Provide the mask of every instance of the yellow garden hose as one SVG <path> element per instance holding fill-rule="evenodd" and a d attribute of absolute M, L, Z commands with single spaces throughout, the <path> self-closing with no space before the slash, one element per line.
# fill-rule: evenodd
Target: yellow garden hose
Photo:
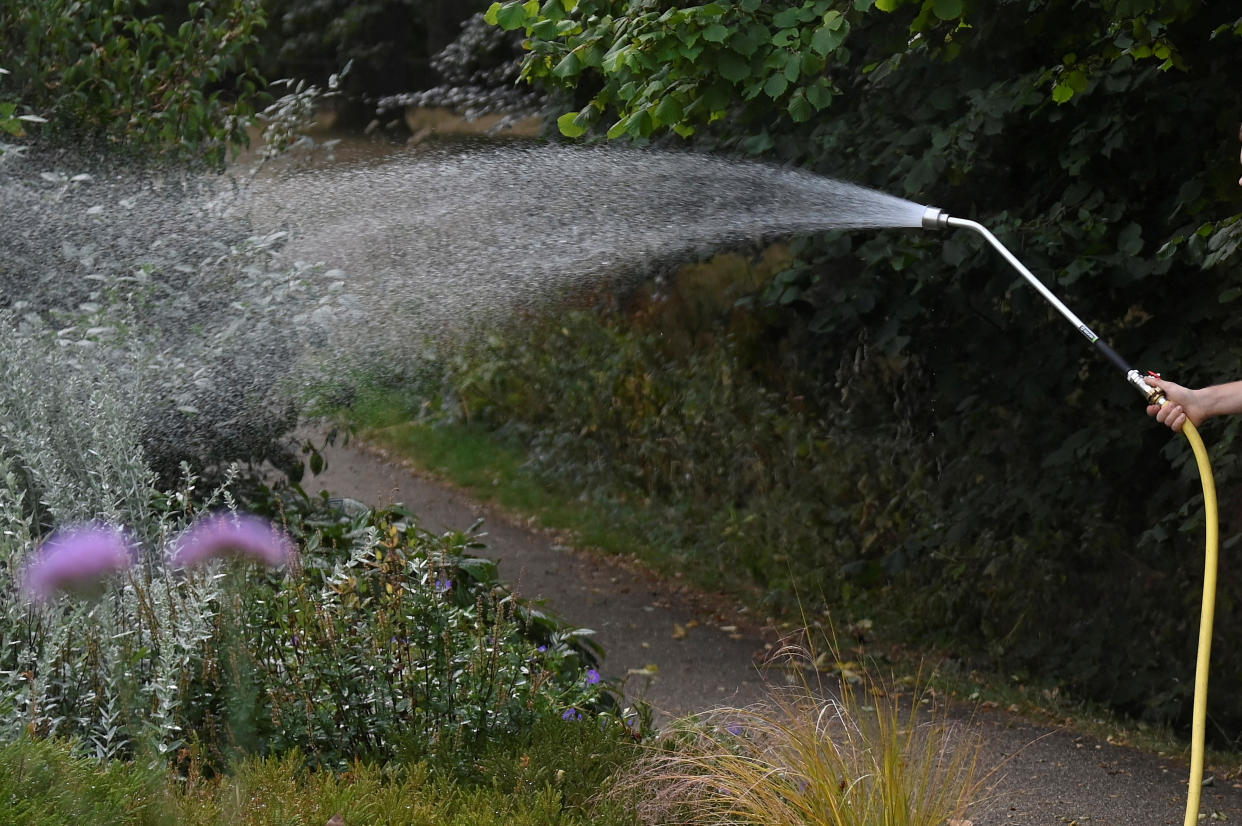
<path fill-rule="evenodd" d="M 1192 723 L 1191 763 L 1187 803 L 1184 826 L 1193 826 L 1198 823 L 1204 767 L 1204 750 L 1207 714 L 1207 696 L 1217 575 L 1219 540 L 1217 500 L 1213 474 L 1205 446 L 1195 426 L 1187 419 L 1182 429 L 1195 454 L 1203 488 L 1205 516 L 1205 562 Z"/>

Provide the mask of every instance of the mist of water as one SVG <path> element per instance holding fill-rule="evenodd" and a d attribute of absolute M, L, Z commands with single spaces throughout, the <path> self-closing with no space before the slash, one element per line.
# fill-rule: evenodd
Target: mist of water
<path fill-rule="evenodd" d="M 0 320 L 10 326 L 54 332 L 87 370 L 116 357 L 119 341 L 136 373 L 166 372 L 170 378 L 144 382 L 166 396 L 150 404 L 165 442 L 246 428 L 243 411 L 257 399 L 272 407 L 274 389 L 335 381 L 380 362 L 415 361 L 427 341 L 548 307 L 567 293 L 611 279 L 641 278 L 654 263 L 700 256 L 718 248 L 798 233 L 921 225 L 922 205 L 802 171 L 690 154 L 612 148 L 494 148 L 397 157 L 351 167 L 235 179 L 139 175 L 92 169 L 44 169 L 37 159 L 8 160 L 0 170 L 0 250 Z"/>

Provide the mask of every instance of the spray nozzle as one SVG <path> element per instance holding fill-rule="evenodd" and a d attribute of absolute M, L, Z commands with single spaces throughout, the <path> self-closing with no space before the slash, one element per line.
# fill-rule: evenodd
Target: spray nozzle
<path fill-rule="evenodd" d="M 950 216 L 945 211 L 935 207 L 927 206 L 922 219 L 922 228 L 936 230 L 948 228 Z"/>

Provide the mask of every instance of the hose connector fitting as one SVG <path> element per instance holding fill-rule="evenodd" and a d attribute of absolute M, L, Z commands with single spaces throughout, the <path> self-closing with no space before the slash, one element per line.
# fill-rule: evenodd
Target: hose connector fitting
<path fill-rule="evenodd" d="M 950 216 L 945 211 L 935 207 L 927 206 L 922 219 L 922 228 L 932 230 L 939 230 L 947 228 Z"/>
<path fill-rule="evenodd" d="M 1162 406 L 1167 402 L 1167 398 L 1162 390 L 1147 383 L 1144 376 L 1137 369 L 1132 369 L 1127 372 L 1126 377 L 1127 381 L 1141 393 L 1149 405 L 1153 404 Z"/>

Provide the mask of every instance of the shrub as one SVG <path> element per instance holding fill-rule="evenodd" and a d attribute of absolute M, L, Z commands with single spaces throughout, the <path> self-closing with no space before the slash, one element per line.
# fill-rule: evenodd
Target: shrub
<path fill-rule="evenodd" d="M 443 411 L 507 434 L 529 451 L 531 467 L 613 514 L 672 569 L 687 570 L 745 592 L 757 586 L 769 605 L 871 617 L 906 639 L 939 646 L 971 667 L 996 669 L 1039 684 L 1052 683 L 1157 723 L 1189 720 L 1190 682 L 1168 680 L 1169 673 L 1187 673 L 1193 657 L 1198 578 L 1201 518 L 1181 441 L 1148 431 L 1155 460 L 1176 459 L 1171 478 L 1159 486 L 1149 476 L 1115 478 L 1087 456 L 1086 444 L 1098 423 L 1075 421 L 1059 450 L 1036 454 L 1012 434 L 1037 414 L 1059 422 L 1064 412 L 1013 404 L 983 416 L 969 397 L 928 425 L 927 377 L 910 371 L 907 359 L 862 336 L 848 349 L 806 359 L 808 341 L 796 332 L 776 332 L 762 325 L 764 314 L 722 313 L 687 346 L 661 303 L 640 306 L 633 315 L 573 312 L 474 344 L 447 360 Z M 1222 578 L 1216 628 L 1223 639 L 1238 625 L 1236 583 Z M 1234 699 L 1220 692 L 1212 696 L 1213 715 L 1228 731 L 1242 715 Z M 1136 502 L 1169 502 L 1158 514 L 1135 522 L 1121 518 Z M 1212 664 L 1219 679 L 1232 679 L 1240 663 L 1225 650 Z M 1041 496 L 1051 482 L 1083 493 L 1073 508 L 1057 508 L 1064 492 Z M 1238 464 L 1217 450 L 1218 481 L 1229 479 Z M 1138 417 L 1120 426 L 1139 443 L 1149 423 Z M 943 434 L 943 423 L 971 438 L 966 449 Z"/>
<path fill-rule="evenodd" d="M 173 13 L 180 17 L 172 22 L 159 15 L 140 16 L 146 4 L 140 0 L 70 2 L 66 0 L 32 3 L 4 0 L 0 4 L 0 50 L 11 73 L 10 88 L 18 104 L 49 121 L 42 135 L 68 142 L 105 142 L 137 161 L 155 154 L 222 163 L 228 147 L 245 143 L 247 118 L 253 114 L 260 80 L 248 66 L 255 53 L 258 33 L 266 20 L 258 0 L 230 0 L 226 3 L 195 2 Z"/>
<path fill-rule="evenodd" d="M 509 734 L 541 717 L 560 717 L 571 709 L 604 710 L 611 698 L 590 666 L 594 655 L 579 633 L 521 605 L 497 584 L 492 562 L 461 556 L 469 541 L 462 535 L 434 538 L 366 510 L 336 532 L 341 542 L 325 542 L 317 529 L 305 534 L 300 570 L 287 576 L 251 573 L 239 563 L 215 563 L 177 575 L 159 546 L 148 546 L 124 580 L 107 587 L 98 602 L 55 602 L 30 608 L 16 594 L 15 575 L 35 537 L 8 530 L 0 573 L 10 594 L 0 626 L 4 657 L 0 674 L 5 700 L 0 707 L 0 736 L 11 739 L 23 734 L 80 738 L 97 758 L 180 756 L 222 766 L 238 749 L 280 754 L 299 747 L 315 762 L 341 768 L 358 756 L 449 754 L 465 766 L 490 739 Z M 223 490 L 196 504 L 192 476 L 178 497 L 184 508 L 167 507 L 160 524 L 167 528 L 194 507 L 232 499 Z M 330 512 L 310 510 L 296 524 L 335 523 Z M 9 526 L 28 529 L 30 520 L 12 506 L 3 513 Z"/>
<path fill-rule="evenodd" d="M 128 347 L 72 324 L 56 332 L 0 314 L 0 342 L 9 356 L 0 365 L 0 591 L 8 595 L 0 610 L 0 740 L 27 734 L 76 738 L 98 758 L 198 756 L 218 765 L 239 749 L 282 752 L 297 746 L 314 759 L 339 766 L 360 753 L 376 756 L 460 749 L 463 761 L 488 738 L 573 707 L 603 710 L 610 695 L 587 675 L 594 653 L 583 635 L 520 603 L 496 583 L 493 564 L 463 555 L 474 544 L 467 536 L 431 537 L 418 531 L 410 514 L 360 512 L 347 518 L 322 502 L 291 497 L 275 512 L 302 543 L 301 567 L 284 575 L 250 573 L 243 564 L 215 563 L 206 570 L 176 573 L 171 540 L 205 509 L 237 507 L 238 470 L 226 470 L 218 487 L 205 486 L 186 466 L 171 490 L 153 473 L 141 444 L 146 383 L 158 377 L 139 341 Z M 54 528 L 90 520 L 128 529 L 139 551 L 136 565 L 106 587 L 97 602 L 54 600 L 32 607 L 19 592 L 22 564 Z M 103 340 L 96 348 L 77 343 Z"/>
<path fill-rule="evenodd" d="M 296 747 L 318 764 L 340 768 L 359 755 L 377 758 L 438 756 L 467 770 L 487 742 L 512 734 L 547 716 L 558 720 L 571 708 L 601 712 L 614 702 L 592 669 L 596 654 L 584 635 L 521 603 L 497 581 L 495 564 L 465 554 L 476 543 L 462 533 L 433 536 L 418 530 L 411 513 L 385 512 L 361 514 L 341 527 L 342 543 L 326 542 L 318 529 L 304 535 L 301 576 L 287 583 L 252 582 L 225 607 L 220 632 L 234 638 L 244 660 L 234 665 L 221 658 L 222 673 L 203 718 L 232 719 L 232 730 L 249 721 L 257 750 L 281 753 Z M 238 699 L 250 699 L 250 721 L 238 719 Z M 313 525 L 326 514 L 312 512 L 301 526 Z M 236 694 L 249 681 L 249 698 Z"/>
<path fill-rule="evenodd" d="M 937 506 L 930 496 L 929 461 L 912 432 L 867 419 L 872 410 L 858 403 L 861 387 L 884 377 L 874 362 L 855 373 L 853 352 L 842 358 L 831 400 L 809 398 L 798 374 L 778 363 L 767 368 L 747 361 L 752 342 L 744 331 L 708 342 L 706 347 L 667 353 L 671 339 L 658 319 L 635 331 L 584 312 L 571 312 L 551 322 L 529 326 L 515 339 L 498 336 L 465 349 L 448 362 L 449 412 L 517 436 L 528 447 L 534 471 L 565 482 L 593 501 L 633 514 L 625 526 L 669 555 L 669 562 L 744 587 L 737 574 L 761 586 L 776 607 L 794 608 L 798 596 L 837 603 L 902 564 L 901 545 L 933 530 Z M 849 431 L 833 428 L 846 422 L 857 426 Z"/>

